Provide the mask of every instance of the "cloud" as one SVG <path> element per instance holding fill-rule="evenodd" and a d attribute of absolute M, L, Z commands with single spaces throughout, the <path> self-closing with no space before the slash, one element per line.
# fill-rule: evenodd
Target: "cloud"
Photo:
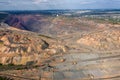
<path fill-rule="evenodd" d="M 6 4 L 12 4 L 8 1 L 9 2 L 5 1 L 0 1 L 0 4 L 6 5 L 4 4 L 8 5 Z"/>
<path fill-rule="evenodd" d="M 97 1 L 81 1 L 80 4 L 85 4 L 83 5 L 87 4 L 91 4 Z"/>
<path fill-rule="evenodd" d="M 86 9 L 91 8 L 89 9 L 94 8 L 92 9 L 97 8 L 101 8 L 99 9 L 104 8 L 120 8 L 120 0 L 0 0 L 0 10 L 39 10 L 43 9 L 41 10 L 48 9 Z"/>
<path fill-rule="evenodd" d="M 35 4 L 46 3 L 49 1 L 47 0 L 34 0 L 33 3 Z"/>

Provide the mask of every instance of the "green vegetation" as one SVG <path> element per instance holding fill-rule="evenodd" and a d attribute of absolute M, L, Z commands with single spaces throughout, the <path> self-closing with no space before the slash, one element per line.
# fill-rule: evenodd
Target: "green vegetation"
<path fill-rule="evenodd" d="M 14 80 L 6 77 L 4 77 L 0 76 L 0 80 Z"/>
<path fill-rule="evenodd" d="M 22 65 L 17 65 L 11 64 L 3 65 L 1 62 L 0 65 L 0 71 L 9 70 L 17 70 L 26 69 L 26 66 Z"/>
<path fill-rule="evenodd" d="M 11 63 L 6 66 L 15 66 L 15 65 Z"/>
<path fill-rule="evenodd" d="M 120 24 L 120 19 L 114 18 L 109 18 L 108 21 L 113 24 Z"/>
<path fill-rule="evenodd" d="M 118 18 L 106 17 L 87 17 L 88 20 L 95 20 L 93 21 L 101 23 L 105 23 L 108 22 L 106 23 L 116 24 L 120 24 L 120 19 Z"/>
<path fill-rule="evenodd" d="M 1 66 L 4 64 L 0 63 L 0 67 Z"/>
<path fill-rule="evenodd" d="M 13 70 L 20 70 L 32 68 L 36 68 L 40 66 L 34 65 L 36 66 L 30 66 L 30 67 L 27 65 L 17 65 L 11 64 L 3 65 L 1 62 L 0 65 L 0 71 Z M 1 79 L 0 78 L 0 80 L 1 80 Z"/>

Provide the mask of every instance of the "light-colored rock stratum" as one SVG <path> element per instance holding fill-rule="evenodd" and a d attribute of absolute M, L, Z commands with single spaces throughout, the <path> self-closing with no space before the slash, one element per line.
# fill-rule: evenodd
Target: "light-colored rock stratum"
<path fill-rule="evenodd" d="M 64 53 L 66 50 L 66 49 L 62 44 L 61 42 L 53 38 L 39 34 L 26 31 L 20 30 L 13 28 L 0 28 L 0 63 L 5 64 L 20 64 L 25 65 L 31 63 L 34 65 L 35 64 L 39 64 L 46 59 L 51 57 L 52 56 L 56 54 Z"/>
<path fill-rule="evenodd" d="M 95 50 L 103 51 L 110 50 L 108 51 L 112 50 L 110 51 L 115 50 L 119 50 L 120 48 L 120 30 L 114 29 L 111 29 L 107 30 L 97 31 L 87 34 L 86 33 L 83 37 L 82 35 L 81 38 L 77 40 L 78 45 L 79 44 L 82 44 L 90 47 L 94 49 Z"/>

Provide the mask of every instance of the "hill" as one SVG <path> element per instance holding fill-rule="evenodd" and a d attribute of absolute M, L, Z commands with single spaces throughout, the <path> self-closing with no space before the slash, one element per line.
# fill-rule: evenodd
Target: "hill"
<path fill-rule="evenodd" d="M 0 28 L 0 63 L 5 64 L 19 64 L 26 65 L 28 61 L 29 62 L 34 62 L 34 64 L 39 64 L 46 59 L 56 54 L 56 55 L 62 53 L 66 52 L 65 51 L 65 46 L 63 46 L 61 42 L 57 40 L 50 37 L 35 33 L 27 31 L 21 30 L 15 28 L 9 27 L 5 27 L 7 28 Z"/>

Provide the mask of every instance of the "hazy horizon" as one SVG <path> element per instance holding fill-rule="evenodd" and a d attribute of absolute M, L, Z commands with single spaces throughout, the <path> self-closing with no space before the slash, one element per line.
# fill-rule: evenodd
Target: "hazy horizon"
<path fill-rule="evenodd" d="M 50 10 L 61 9 L 59 10 L 64 9 L 120 9 L 120 0 L 88 0 L 90 1 L 86 0 L 70 0 L 72 1 L 68 0 L 61 1 L 59 0 L 1 0 L 0 3 L 0 8 L 1 6 L 0 10 Z"/>

